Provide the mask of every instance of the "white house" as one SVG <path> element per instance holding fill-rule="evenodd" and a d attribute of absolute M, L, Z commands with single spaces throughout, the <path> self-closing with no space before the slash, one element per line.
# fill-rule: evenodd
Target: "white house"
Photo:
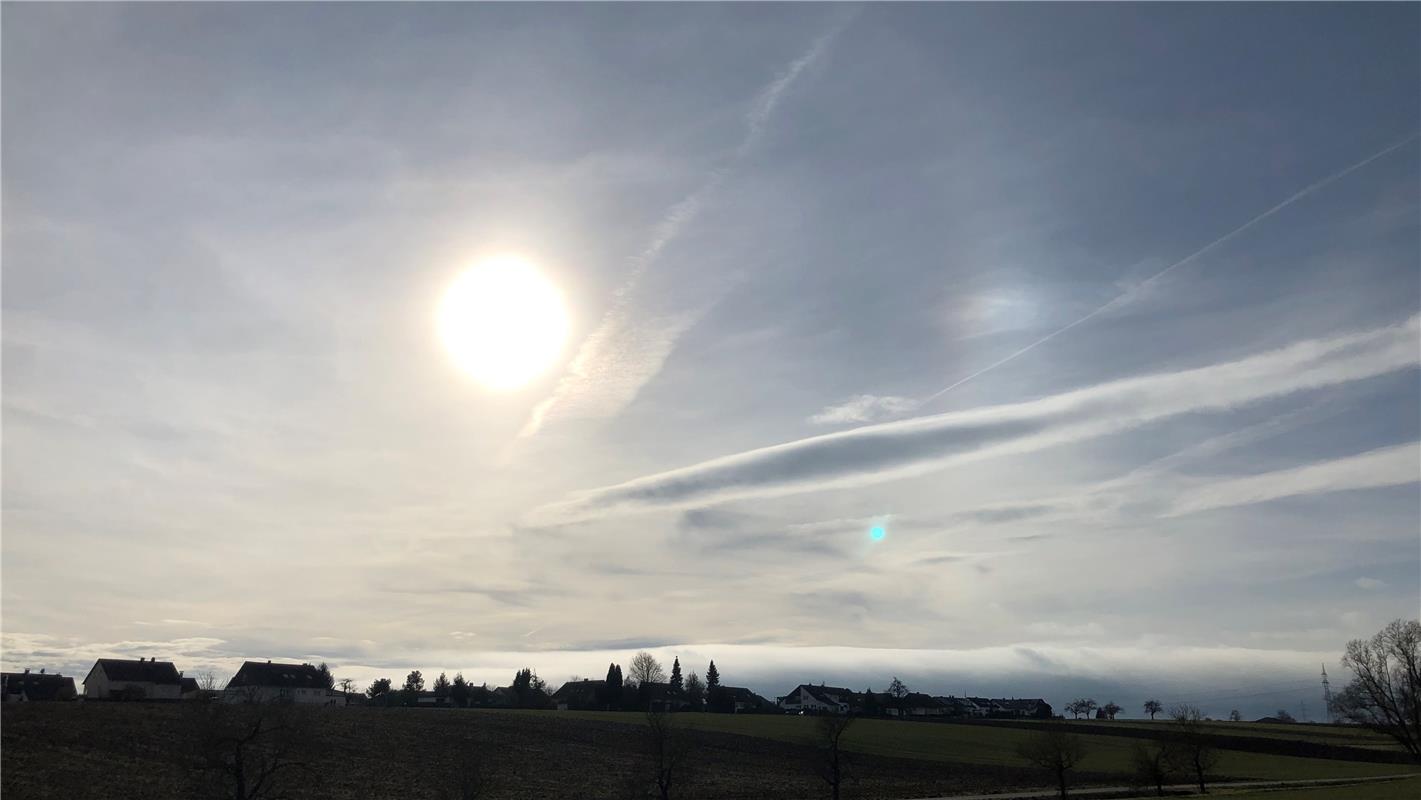
<path fill-rule="evenodd" d="M 83 681 L 85 699 L 124 700 L 182 700 L 182 676 L 172 662 L 158 662 L 154 659 L 141 658 L 137 660 L 121 659 L 98 659 Z"/>
<path fill-rule="evenodd" d="M 789 713 L 803 712 L 816 713 L 847 713 L 857 710 L 860 703 L 858 694 L 848 689 L 818 685 L 806 685 L 802 684 L 780 699 L 778 704 Z"/>
<path fill-rule="evenodd" d="M 224 689 L 224 700 L 228 702 L 283 702 L 324 705 L 345 705 L 344 695 L 331 687 L 326 674 L 309 664 L 290 664 L 246 661 Z"/>

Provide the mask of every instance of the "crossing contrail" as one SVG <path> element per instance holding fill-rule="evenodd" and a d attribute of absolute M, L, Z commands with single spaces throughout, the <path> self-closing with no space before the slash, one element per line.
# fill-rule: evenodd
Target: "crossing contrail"
<path fill-rule="evenodd" d="M 1001 359 L 953 383 L 924 399 L 917 407 L 924 406 L 956 388 L 1019 357 L 1045 343 L 1111 309 L 1127 303 L 1148 286 L 1179 267 L 1186 265 L 1302 199 L 1404 146 L 1417 138 L 1418 134 L 1414 132 L 1403 139 L 1370 156 L 1308 186 L 1195 252 L 1164 268 L 1136 286 L 1081 317 L 1047 334 Z"/>

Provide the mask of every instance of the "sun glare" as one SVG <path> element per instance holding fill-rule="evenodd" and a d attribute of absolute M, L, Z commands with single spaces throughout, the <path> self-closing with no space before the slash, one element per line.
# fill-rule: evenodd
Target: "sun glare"
<path fill-rule="evenodd" d="M 560 291 L 530 263 L 518 257 L 500 257 L 481 262 L 458 276 L 445 292 L 437 312 L 440 339 L 458 367 L 487 388 L 504 391 L 519 388 L 548 370 L 562 351 L 568 331 L 568 319 Z"/>

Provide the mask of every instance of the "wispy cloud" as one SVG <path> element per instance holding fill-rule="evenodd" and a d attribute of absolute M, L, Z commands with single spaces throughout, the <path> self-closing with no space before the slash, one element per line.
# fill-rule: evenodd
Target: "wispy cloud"
<path fill-rule="evenodd" d="M 1184 413 L 1227 410 L 1271 398 L 1373 377 L 1417 365 L 1416 339 L 1421 326 L 1420 315 L 1401 324 L 1303 342 L 1236 361 L 1179 371 L 1124 379 L 1023 403 L 987 407 L 874 425 L 753 450 L 577 494 L 561 503 L 540 509 L 536 516 L 556 521 L 612 510 L 675 506 L 735 498 L 768 496 L 828 488 L 863 485 L 937 469 L 955 461 L 1028 452 L 1121 431 Z"/>
<path fill-rule="evenodd" d="M 744 119 L 745 132 L 728 163 L 713 169 L 699 187 L 671 207 L 656 227 L 646 247 L 633 259 L 631 269 L 598 327 L 584 341 L 550 396 L 537 404 L 519 437 L 533 436 L 545 425 L 558 418 L 595 418 L 613 416 L 634 399 L 644 385 L 658 374 L 679 339 L 709 308 L 708 304 L 660 319 L 632 318 L 632 300 L 645 273 L 687 226 L 693 223 L 733 170 L 756 147 L 781 100 L 807 68 L 821 58 L 851 19 L 845 15 L 757 94 Z"/>
<path fill-rule="evenodd" d="M 1419 135 L 1414 133 L 1401 140 L 1302 189 L 1226 234 L 1185 257 L 1165 267 L 1099 307 L 996 361 L 954 382 L 924 399 L 920 405 L 925 405 L 980 376 L 1006 364 L 1080 325 L 1108 311 L 1131 302 L 1174 270 L 1191 263 L 1290 206 L 1354 172 L 1412 142 Z"/>
<path fill-rule="evenodd" d="M 1227 480 L 1218 480 L 1186 492 L 1174 504 L 1170 516 L 1259 503 L 1284 498 L 1344 491 L 1404 485 L 1421 481 L 1421 443 L 1409 442 L 1349 457 L 1310 464 L 1292 469 L 1275 471 Z"/>
<path fill-rule="evenodd" d="M 811 424 L 826 425 L 868 422 L 890 416 L 907 413 L 917 408 L 919 402 L 910 398 L 895 396 L 879 396 L 866 394 L 851 398 L 838 405 L 829 406 L 807 419 Z"/>

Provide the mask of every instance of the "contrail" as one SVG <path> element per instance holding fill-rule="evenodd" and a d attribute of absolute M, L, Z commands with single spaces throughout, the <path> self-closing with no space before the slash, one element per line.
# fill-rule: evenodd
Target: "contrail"
<path fill-rule="evenodd" d="M 711 198 L 758 143 L 781 100 L 807 67 L 819 60 L 855 16 L 851 13 L 840 16 L 829 29 L 814 40 L 808 49 L 758 92 L 743 117 L 744 133 L 738 145 L 725 163 L 711 170 L 702 184 L 671 207 L 657 225 L 647 246 L 633 259 L 631 268 L 613 296 L 613 301 L 597 328 L 586 338 L 551 394 L 536 406 L 517 438 L 521 439 L 536 435 L 555 410 L 570 398 L 586 392 L 595 381 L 598 366 L 617 345 L 618 339 L 625 331 L 635 291 L 645 275 L 667 246 L 677 239 L 685 227 L 693 223 Z M 643 365 L 642 384 L 659 370 L 664 357 Z M 681 334 L 679 330 L 669 335 L 671 344 Z M 624 400 L 629 401 L 639 388 L 638 384 Z"/>
<path fill-rule="evenodd" d="M 1191 262 L 1300 200 L 1404 146 L 1417 138 L 1419 133 L 1414 133 L 1368 157 L 1308 186 L 1199 250 L 1164 268 L 1149 278 L 1092 311 L 995 362 L 953 383 L 924 399 L 919 407 L 927 404 L 956 388 L 1011 361 L 1062 334 L 1117 306 L 1127 303 L 1145 288 L 1179 267 Z"/>

